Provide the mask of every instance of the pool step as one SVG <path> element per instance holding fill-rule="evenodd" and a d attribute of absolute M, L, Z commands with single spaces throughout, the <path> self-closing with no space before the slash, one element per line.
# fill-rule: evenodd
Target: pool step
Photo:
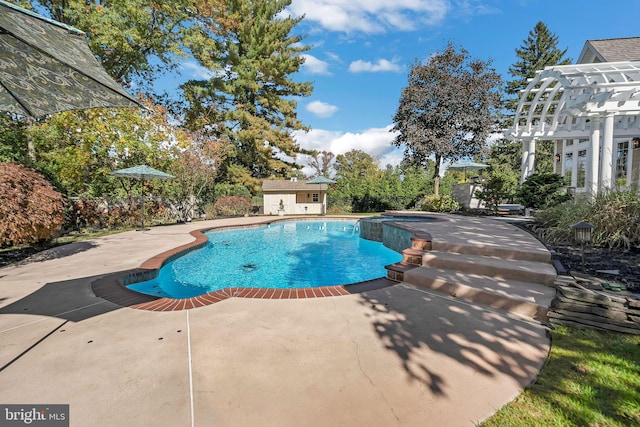
<path fill-rule="evenodd" d="M 499 278 L 490 276 L 441 268 L 427 267 L 414 267 L 403 272 L 403 282 L 421 288 L 438 292 L 473 303 L 477 303 L 516 314 L 527 316 L 540 321 L 547 320 L 547 310 L 556 294 L 554 288 L 534 283 L 510 279 Z"/>
<path fill-rule="evenodd" d="M 387 278 L 395 282 L 403 282 L 405 273 L 410 270 L 419 267 L 416 265 L 404 264 L 401 262 L 385 266 L 387 273 Z"/>
<path fill-rule="evenodd" d="M 485 254 L 480 250 L 475 251 L 449 252 L 434 250 L 427 250 L 413 246 L 402 251 L 403 258 L 401 262 L 386 266 L 387 276 L 390 280 L 438 292 L 473 303 L 481 304 L 497 309 L 543 321 L 547 321 L 547 311 L 555 295 L 555 290 L 552 286 L 557 276 L 555 268 L 545 257 L 514 256 L 510 254 L 504 258 L 497 256 L 493 250 Z"/>
<path fill-rule="evenodd" d="M 401 263 L 405 265 L 410 265 L 421 266 L 422 264 L 423 257 L 427 252 L 420 249 L 409 248 L 402 251 L 403 259 Z"/>
<path fill-rule="evenodd" d="M 421 250 L 412 247 L 402 251 L 403 260 L 399 263 L 386 266 L 387 278 L 399 282 L 404 280 L 404 272 L 415 267 L 427 267 L 449 269 L 464 273 L 471 273 L 504 279 L 510 279 L 541 284 L 551 287 L 556 277 L 556 271 L 552 264 L 544 262 L 532 261 L 517 259 L 505 259 L 489 256 Z"/>
<path fill-rule="evenodd" d="M 429 251 L 422 256 L 422 266 L 437 269 L 450 269 L 462 273 L 482 275 L 500 279 L 513 280 L 535 283 L 551 286 L 556 278 L 555 268 L 550 263 L 517 259 L 507 259 L 489 256 L 433 251 Z"/>

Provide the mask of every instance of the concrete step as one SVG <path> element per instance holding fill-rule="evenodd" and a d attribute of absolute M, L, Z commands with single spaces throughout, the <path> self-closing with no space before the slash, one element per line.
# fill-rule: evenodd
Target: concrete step
<path fill-rule="evenodd" d="M 448 269 L 429 267 L 416 267 L 403 272 L 404 283 L 439 292 L 473 303 L 481 304 L 511 313 L 527 316 L 540 321 L 546 321 L 548 308 L 555 295 L 555 288 L 540 284 L 510 279 L 498 278 L 480 274 L 468 273 Z"/>
<path fill-rule="evenodd" d="M 551 263 L 514 259 L 507 259 L 478 255 L 432 251 L 428 251 L 422 257 L 422 266 L 438 269 L 453 270 L 457 272 L 490 277 L 500 279 L 528 282 L 551 286 L 556 278 L 556 271 Z"/>
<path fill-rule="evenodd" d="M 550 263 L 552 259 L 551 255 L 548 250 L 541 245 L 532 245 L 520 247 L 504 247 L 493 244 L 493 245 L 478 243 L 478 242 L 462 244 L 451 243 L 444 241 L 438 241 L 432 243 L 432 250 L 442 252 L 447 252 L 474 255 L 479 255 L 497 257 L 504 259 L 512 259 Z"/>

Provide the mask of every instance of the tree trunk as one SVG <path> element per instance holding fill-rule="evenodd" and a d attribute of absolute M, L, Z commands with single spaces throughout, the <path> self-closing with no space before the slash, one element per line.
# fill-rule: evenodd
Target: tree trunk
<path fill-rule="evenodd" d="M 434 187 L 434 195 L 439 196 L 440 173 L 441 156 L 436 154 L 435 158 L 434 177 L 433 175 Z"/>

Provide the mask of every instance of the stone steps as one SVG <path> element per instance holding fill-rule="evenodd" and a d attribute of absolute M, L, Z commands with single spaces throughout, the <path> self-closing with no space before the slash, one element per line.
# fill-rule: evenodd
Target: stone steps
<path fill-rule="evenodd" d="M 546 263 L 516 259 L 506 259 L 488 256 L 432 251 L 428 251 L 422 257 L 421 267 L 441 269 L 451 269 L 455 271 L 492 277 L 500 279 L 509 279 L 551 286 L 556 278 L 556 272 L 553 265 Z"/>
<path fill-rule="evenodd" d="M 555 295 L 555 289 L 540 284 L 510 279 L 499 278 L 485 275 L 440 268 L 426 267 L 410 268 L 404 272 L 404 283 L 441 293 L 470 302 L 482 304 L 497 309 L 530 317 L 537 320 L 546 321 L 548 308 Z"/>
<path fill-rule="evenodd" d="M 386 267 L 388 278 L 395 281 L 446 294 L 453 297 L 542 321 L 548 320 L 547 312 L 555 295 L 554 282 L 557 276 L 555 268 L 546 257 L 534 257 L 526 253 L 508 253 L 505 258 L 496 256 L 495 248 L 488 252 L 491 256 L 483 255 L 481 248 L 463 250 L 462 253 L 429 250 L 430 246 L 417 243 L 402 251 L 403 261 Z"/>

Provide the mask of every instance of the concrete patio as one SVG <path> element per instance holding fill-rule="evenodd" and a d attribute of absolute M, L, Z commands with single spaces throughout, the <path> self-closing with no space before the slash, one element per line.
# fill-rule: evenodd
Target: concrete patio
<path fill-rule="evenodd" d="M 273 217 L 228 219 L 152 228 L 145 232 L 132 231 L 52 249 L 31 262 L 0 269 L 0 404 L 69 404 L 71 426 L 427 426 L 474 426 L 512 399 L 537 376 L 550 348 L 545 327 L 536 321 L 404 283 L 333 297 L 297 299 L 267 299 L 233 298 L 191 310 L 157 312 L 123 307 L 93 295 L 91 283 L 109 274 L 134 269 L 153 256 L 191 241 L 190 231 L 215 225 L 235 225 L 273 221 Z M 510 247 L 538 253 L 545 250 L 535 239 L 501 221 L 454 216 L 430 229 L 435 242 L 450 245 L 478 244 L 503 249 Z"/>

